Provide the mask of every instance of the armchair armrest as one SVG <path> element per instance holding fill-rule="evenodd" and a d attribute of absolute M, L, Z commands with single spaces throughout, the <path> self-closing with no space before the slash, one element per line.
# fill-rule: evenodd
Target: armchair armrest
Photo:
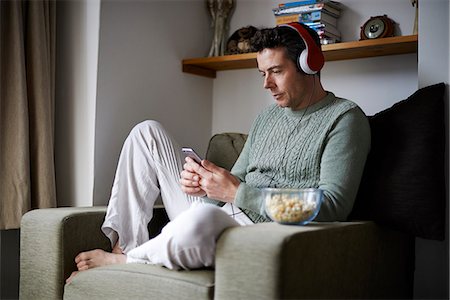
<path fill-rule="evenodd" d="M 383 229 L 372 222 L 313 223 L 306 226 L 293 226 L 270 223 L 257 224 L 253 226 L 235 227 L 226 230 L 219 239 L 216 252 L 216 278 L 215 299 L 265 299 L 360 298 L 405 298 L 412 296 L 412 284 L 414 248 L 414 239 L 398 232 Z"/>
<path fill-rule="evenodd" d="M 99 248 L 110 251 L 111 247 L 109 241 L 100 230 L 106 211 L 106 207 L 85 207 L 83 208 L 59 208 L 41 209 L 30 211 L 23 216 L 21 224 L 20 265 L 20 299 L 62 299 L 65 280 L 76 268 L 74 257 L 80 252 L 90 249 Z"/>

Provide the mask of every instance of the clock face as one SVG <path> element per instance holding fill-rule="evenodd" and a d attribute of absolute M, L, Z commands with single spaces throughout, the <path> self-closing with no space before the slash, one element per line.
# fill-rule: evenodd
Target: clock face
<path fill-rule="evenodd" d="M 381 36 L 385 30 L 385 24 L 382 20 L 378 18 L 375 18 L 369 21 L 368 21 L 364 28 L 364 33 L 368 39 L 373 39 L 377 38 Z"/>
<path fill-rule="evenodd" d="M 372 17 L 366 22 L 361 26 L 361 30 L 360 34 L 361 40 L 368 39 L 374 39 L 394 36 L 394 24 L 396 23 L 385 15 L 381 16 L 376 16 Z"/>

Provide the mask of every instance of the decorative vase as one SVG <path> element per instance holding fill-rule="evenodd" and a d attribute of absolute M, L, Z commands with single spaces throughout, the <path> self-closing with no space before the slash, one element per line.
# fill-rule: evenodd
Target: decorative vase
<path fill-rule="evenodd" d="M 212 19 L 211 24 L 214 30 L 214 33 L 210 50 L 208 56 L 219 56 L 224 55 L 228 36 L 229 27 L 229 23 L 230 19 L 235 7 L 235 0 L 206 0 L 207 7 Z"/>

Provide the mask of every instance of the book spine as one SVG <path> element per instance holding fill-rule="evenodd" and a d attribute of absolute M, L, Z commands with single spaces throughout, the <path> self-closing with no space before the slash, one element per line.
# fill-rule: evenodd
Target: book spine
<path fill-rule="evenodd" d="M 319 3 L 317 4 L 302 6 L 294 7 L 283 9 L 278 9 L 280 8 L 273 9 L 274 15 L 283 15 L 308 12 L 319 10 L 323 8 L 324 6 L 324 4 L 323 3 Z"/>
<path fill-rule="evenodd" d="M 291 14 L 293 15 L 276 16 L 276 25 L 285 24 L 293 22 L 299 22 L 299 14 Z"/>
<path fill-rule="evenodd" d="M 337 10 L 341 11 L 341 3 L 336 1 L 328 0 L 301 0 L 303 1 L 299 1 L 284 3 L 282 3 L 277 6 L 280 8 L 287 8 L 301 6 L 319 4 L 325 4 L 330 7 Z"/>
<path fill-rule="evenodd" d="M 333 17 L 337 18 L 340 16 L 340 12 L 338 10 L 337 12 L 331 11 L 327 8 L 319 5 L 316 5 L 312 6 L 298 7 L 286 9 L 273 9 L 273 12 L 275 16 L 284 15 L 296 14 L 313 12 L 316 11 L 323 11 L 327 13 L 329 15 Z"/>
<path fill-rule="evenodd" d="M 333 17 L 324 17 L 325 15 L 320 12 L 313 12 L 311 15 L 310 13 L 304 14 L 293 14 L 287 15 L 275 16 L 276 25 L 289 23 L 292 22 L 299 22 L 311 27 L 318 26 L 323 23 L 336 27 L 337 25 L 337 19 Z"/>
<path fill-rule="evenodd" d="M 319 34 L 322 33 L 328 33 L 333 35 L 337 37 L 340 37 L 341 35 L 339 31 L 334 27 L 310 27 L 313 29 Z"/>
<path fill-rule="evenodd" d="M 330 0 L 304 0 L 302 1 L 296 1 L 292 2 L 284 3 L 279 4 L 279 7 L 282 8 L 294 7 L 299 6 L 310 5 L 320 3 L 328 2 Z"/>
<path fill-rule="evenodd" d="M 335 26 L 337 26 L 337 18 L 334 17 L 326 13 L 324 13 L 326 12 L 322 10 L 320 11 L 316 11 L 300 14 L 299 15 L 299 21 L 306 23 L 311 22 L 317 22 L 324 21 Z"/>
<path fill-rule="evenodd" d="M 341 37 L 340 35 L 338 36 L 328 32 L 322 30 L 318 30 L 317 33 L 320 39 L 324 39 L 329 38 L 334 39 L 336 41 L 341 41 Z"/>

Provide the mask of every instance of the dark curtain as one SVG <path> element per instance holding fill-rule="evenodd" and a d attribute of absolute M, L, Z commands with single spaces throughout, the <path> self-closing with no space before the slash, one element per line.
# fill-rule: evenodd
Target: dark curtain
<path fill-rule="evenodd" d="M 54 166 L 54 116 L 55 82 L 55 45 L 56 1 L 37 0 L 33 1 L 7 1 L 1 0 L 0 43 L 0 182 L 0 229 L 8 229 L 19 228 L 22 215 L 31 209 L 37 208 L 56 207 L 55 171 Z"/>

